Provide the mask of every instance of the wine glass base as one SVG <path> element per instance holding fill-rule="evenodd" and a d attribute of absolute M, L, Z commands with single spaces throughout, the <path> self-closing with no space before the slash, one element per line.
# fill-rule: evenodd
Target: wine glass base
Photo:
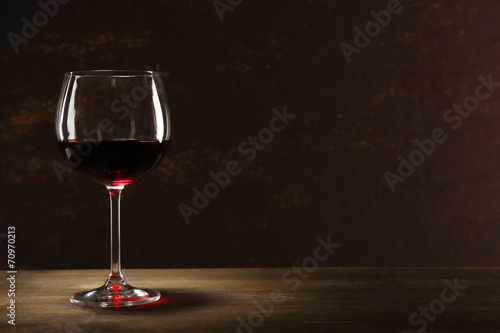
<path fill-rule="evenodd" d="M 123 279 L 119 281 L 108 281 L 102 286 L 97 289 L 79 292 L 72 295 L 70 299 L 71 303 L 82 306 L 105 308 L 112 307 L 126 307 L 139 305 L 154 302 L 160 300 L 161 294 L 157 291 L 149 289 L 141 289 L 128 285 Z"/>

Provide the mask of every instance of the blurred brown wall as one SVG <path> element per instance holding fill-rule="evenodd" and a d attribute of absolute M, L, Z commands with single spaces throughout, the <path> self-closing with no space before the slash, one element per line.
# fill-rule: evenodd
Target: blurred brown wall
<path fill-rule="evenodd" d="M 21 34 L 23 16 L 30 20 L 41 9 L 35 1 L 8 0 L 0 3 L 2 35 L 0 92 L 1 188 L 0 233 L 5 233 L 9 225 L 17 226 L 17 267 L 27 269 L 78 268 L 103 268 L 108 266 L 108 202 L 106 190 L 73 173 L 65 173 L 60 183 L 52 167 L 53 161 L 63 162 L 56 149 L 53 122 L 63 72 L 82 69 L 144 69 L 148 65 L 170 73 L 166 81 L 173 122 L 172 140 L 167 156 L 150 175 L 123 191 L 123 267 L 224 267 L 289 266 L 312 254 L 318 237 L 327 237 L 342 245 L 323 265 L 346 266 L 479 266 L 500 264 L 500 158 L 500 89 L 491 93 L 455 131 L 442 117 L 449 108 L 475 93 L 479 75 L 500 82 L 500 3 L 496 1 L 401 1 L 400 11 L 377 34 L 347 62 L 339 46 L 342 41 L 354 45 L 355 26 L 363 30 L 374 12 L 386 9 L 389 1 L 243 1 L 220 19 L 210 1 L 69 1 L 15 54 L 7 33 Z M 193 188 L 200 189 L 233 158 L 241 163 L 243 171 L 186 225 L 179 211 L 178 204 L 192 204 Z M 442 128 L 448 138 L 392 192 L 383 176 L 386 171 L 398 173 L 398 155 L 407 158 L 416 147 L 414 140 L 428 139 L 435 128 Z M 297 116 L 250 163 L 237 150 L 240 143 L 269 125 L 273 108 L 284 109 Z"/>

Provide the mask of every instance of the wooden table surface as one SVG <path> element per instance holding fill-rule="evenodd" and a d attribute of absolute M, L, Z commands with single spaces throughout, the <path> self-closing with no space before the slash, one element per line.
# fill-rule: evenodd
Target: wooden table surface
<path fill-rule="evenodd" d="M 0 332 L 253 332 L 414 332 L 425 327 L 425 332 L 500 332 L 500 268 L 320 268 L 311 273 L 293 272 L 288 268 L 260 269 L 157 269 L 125 270 L 124 274 L 130 285 L 158 289 L 164 296 L 155 304 L 133 308 L 107 309 L 86 308 L 71 304 L 68 299 L 73 292 L 100 286 L 104 281 L 108 271 L 97 270 L 19 271 L 16 277 L 16 326 L 7 324 L 8 281 L 4 278 L 0 281 L 1 309 Z M 408 321 L 413 313 L 412 324 Z"/>

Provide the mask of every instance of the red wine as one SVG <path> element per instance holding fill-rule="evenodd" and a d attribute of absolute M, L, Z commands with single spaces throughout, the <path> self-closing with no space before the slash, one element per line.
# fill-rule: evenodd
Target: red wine
<path fill-rule="evenodd" d="M 108 186 L 114 186 L 127 185 L 147 174 L 160 160 L 168 145 L 168 141 L 161 142 L 157 141 L 124 140 L 97 140 L 67 141 L 59 142 L 59 147 L 67 163 L 79 173 L 91 180 L 97 183 Z"/>

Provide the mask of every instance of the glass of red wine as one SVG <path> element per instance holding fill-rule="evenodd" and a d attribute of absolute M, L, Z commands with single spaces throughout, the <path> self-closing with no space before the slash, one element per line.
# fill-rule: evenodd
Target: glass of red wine
<path fill-rule="evenodd" d="M 120 199 L 122 190 L 151 171 L 161 159 L 168 146 L 170 135 L 170 121 L 165 90 L 162 81 L 162 73 L 149 71 L 96 70 L 70 72 L 65 75 L 56 115 L 55 126 L 59 148 L 67 164 L 79 173 L 92 181 L 105 186 L 109 192 L 111 211 L 111 271 L 104 285 L 96 289 L 78 292 L 71 297 L 71 302 L 78 305 L 96 307 L 122 307 L 133 306 L 158 301 L 161 296 L 158 291 L 133 287 L 126 282 L 121 271 L 120 238 Z"/>

